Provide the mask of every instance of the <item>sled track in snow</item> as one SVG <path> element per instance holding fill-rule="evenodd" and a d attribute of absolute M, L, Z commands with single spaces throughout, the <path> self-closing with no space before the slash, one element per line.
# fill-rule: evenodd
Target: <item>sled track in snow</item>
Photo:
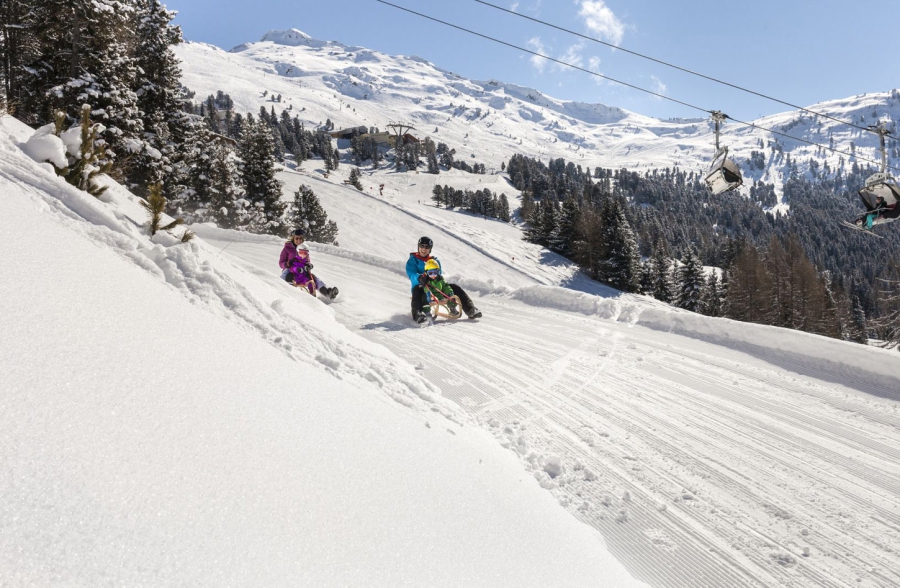
<path fill-rule="evenodd" d="M 338 320 L 399 355 L 423 362 L 423 375 L 518 458 L 523 465 L 572 515 L 602 532 L 609 548 L 635 576 L 658 588 L 789 587 L 796 588 L 888 587 L 900 585 L 900 412 L 889 400 L 859 393 L 872 385 L 839 368 L 816 380 L 806 375 L 822 367 L 761 348 L 722 345 L 605 319 L 529 305 L 501 296 L 481 296 L 476 302 L 486 315 L 481 321 L 440 322 L 425 329 L 366 314 L 364 307 L 333 305 Z M 328 262 L 371 278 L 366 282 L 370 295 L 404 309 L 410 304 L 402 277 L 362 260 L 334 256 Z M 554 457 L 561 458 L 562 472 L 549 476 Z M 373 324 L 397 328 L 368 328 Z"/>
<path fill-rule="evenodd" d="M 879 467 L 896 461 L 900 453 L 892 444 L 871 438 L 873 427 L 899 441 L 894 419 L 887 414 L 870 421 L 847 401 L 830 402 L 820 388 L 792 385 L 783 374 L 749 367 L 716 357 L 705 361 L 646 341 L 649 331 L 634 339 L 626 326 L 609 321 L 573 319 L 601 333 L 564 334 L 566 324 L 552 323 L 543 312 L 534 312 L 524 334 L 521 317 L 492 314 L 477 329 L 453 330 L 457 343 L 439 365 L 425 370 L 426 376 L 499 438 L 527 438 L 519 457 L 537 473 L 541 465 L 529 462 L 529 455 L 560 455 L 567 466 L 576 461 L 599 475 L 596 481 L 574 480 L 551 491 L 576 517 L 602 531 L 610 548 L 637 576 L 655 586 L 809 586 L 835 588 L 861 585 L 854 580 L 861 575 L 886 585 L 900 584 L 900 574 L 890 569 L 899 554 L 886 538 L 899 528 L 900 473 Z M 804 414 L 801 404 L 813 401 L 831 409 L 836 415 Z M 822 508 L 803 503 L 813 495 L 795 497 L 795 487 L 813 487 Z M 408 353 L 406 337 L 396 333 L 389 345 L 399 353 Z M 711 446 L 732 456 L 733 464 L 715 459 L 703 449 Z M 578 433 L 597 436 L 590 445 Z M 589 342 L 580 351 L 572 340 Z M 851 413 L 858 423 L 839 419 Z M 522 362 L 523 353 L 536 359 Z M 855 454 L 868 455 L 864 463 Z"/>

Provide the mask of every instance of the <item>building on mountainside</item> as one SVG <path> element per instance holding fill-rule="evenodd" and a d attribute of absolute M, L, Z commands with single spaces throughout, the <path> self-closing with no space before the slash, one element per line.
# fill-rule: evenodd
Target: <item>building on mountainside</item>
<path fill-rule="evenodd" d="M 366 133 L 360 136 L 364 138 L 368 138 L 373 139 L 378 147 L 387 148 L 394 148 L 395 136 L 387 132 L 379 132 L 377 133 Z"/>
<path fill-rule="evenodd" d="M 368 128 L 364 126 L 359 127 L 352 127 L 344 129 L 329 131 L 329 135 L 333 138 L 338 139 L 352 140 L 354 136 L 366 135 Z"/>

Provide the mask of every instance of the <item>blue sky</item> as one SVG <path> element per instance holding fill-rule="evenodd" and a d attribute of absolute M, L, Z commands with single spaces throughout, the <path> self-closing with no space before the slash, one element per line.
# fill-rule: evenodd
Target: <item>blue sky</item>
<path fill-rule="evenodd" d="M 891 33 L 900 21 L 900 1 L 891 0 L 759 0 L 738 3 L 707 0 L 489 0 L 499 6 L 801 106 L 827 100 L 900 87 L 900 71 Z M 176 20 L 188 40 L 207 42 L 227 49 L 244 42 L 257 41 L 267 30 L 297 28 L 318 39 L 334 40 L 391 54 L 415 54 L 467 78 L 482 80 L 493 78 L 534 88 L 557 98 L 601 103 L 660 118 L 703 116 L 699 111 L 567 68 L 393 8 L 373 0 L 167 0 L 167 8 L 180 12 Z M 393 3 L 671 97 L 705 109 L 717 109 L 743 121 L 789 108 L 491 8 L 472 0 L 388 0 Z"/>

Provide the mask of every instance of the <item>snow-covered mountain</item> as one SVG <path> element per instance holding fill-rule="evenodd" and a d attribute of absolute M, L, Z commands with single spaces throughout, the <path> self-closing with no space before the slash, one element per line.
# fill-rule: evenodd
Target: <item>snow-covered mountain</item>
<path fill-rule="evenodd" d="M 229 52 L 206 44 L 187 43 L 175 49 L 183 62 L 185 84 L 201 98 L 220 89 L 231 95 L 240 111 L 258 112 L 261 105 L 280 111 L 288 107 L 312 128 L 331 119 L 337 128 L 360 126 L 384 128 L 393 121 L 415 125 L 418 136 L 428 136 L 457 150 L 457 157 L 481 162 L 496 170 L 516 152 L 544 159 L 563 158 L 587 169 L 623 167 L 636 170 L 677 166 L 687 170 L 705 171 L 714 152 L 713 124 L 704 118 L 660 120 L 609 106 L 559 100 L 538 91 L 497 80 L 475 81 L 466 79 L 415 56 L 390 56 L 371 49 L 312 39 L 300 30 L 270 31 L 259 42 L 240 45 Z M 743 169 L 746 190 L 754 179 L 775 184 L 777 194 L 787 173 L 788 154 L 802 172 L 807 171 L 809 158 L 836 171 L 841 165 L 841 155 L 761 130 L 770 129 L 880 162 L 877 136 L 838 122 L 799 111 L 790 111 L 749 121 L 760 129 L 729 121 L 723 126 L 721 142 Z M 807 108 L 863 127 L 883 121 L 891 128 L 900 117 L 900 93 L 893 91 L 825 101 Z M 756 166 L 749 164 L 753 150 L 762 154 Z M 272 95 L 282 94 L 283 103 L 270 102 Z M 900 156 L 892 149 L 891 164 L 900 160 Z M 855 158 L 843 157 L 846 170 Z M 727 110 L 727 105 L 708 105 L 712 109 Z"/>

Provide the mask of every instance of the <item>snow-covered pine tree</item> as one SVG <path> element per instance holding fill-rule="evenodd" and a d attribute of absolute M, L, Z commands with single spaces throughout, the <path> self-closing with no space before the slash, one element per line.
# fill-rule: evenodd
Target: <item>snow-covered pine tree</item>
<path fill-rule="evenodd" d="M 509 202 L 504 192 L 500 194 L 498 201 L 498 205 L 497 218 L 504 222 L 510 222 L 511 219 Z M 574 246 L 574 239 L 573 241 L 573 248 Z"/>
<path fill-rule="evenodd" d="M 850 340 L 857 343 L 867 344 L 868 340 L 868 328 L 866 315 L 858 296 L 853 295 L 852 304 L 852 319 L 848 335 Z"/>
<path fill-rule="evenodd" d="M 295 194 L 290 210 L 290 221 L 292 226 L 305 227 L 307 239 L 315 242 L 337 244 L 338 227 L 334 221 L 330 221 L 313 190 L 305 185 L 301 185 Z"/>
<path fill-rule="evenodd" d="M 139 49 L 135 53 L 138 69 L 137 105 L 142 113 L 145 144 L 144 149 L 131 160 L 128 173 L 128 181 L 137 194 L 144 195 L 148 185 L 159 182 L 166 186 L 174 186 L 176 182 L 173 164 L 182 146 L 175 143 L 184 134 L 172 126 L 187 124 L 181 92 L 181 73 L 178 60 L 171 48 L 183 41 L 179 27 L 170 24 L 176 13 L 168 10 L 157 0 L 134 0 L 138 9 L 132 18 L 135 44 Z"/>
<path fill-rule="evenodd" d="M 535 203 L 532 209 L 531 217 L 528 219 L 529 223 L 529 227 L 525 231 L 525 239 L 531 242 L 548 248 L 550 244 L 550 239 L 556 226 L 556 210 L 553 202 L 548 199 L 544 199 Z"/>
<path fill-rule="evenodd" d="M 196 212 L 207 208 L 212 198 L 210 168 L 216 143 L 214 136 L 203 117 L 185 114 L 186 119 L 181 138 L 181 150 L 171 175 L 176 178 L 177 184 L 173 201 L 192 223 L 201 219 L 196 216 Z"/>
<path fill-rule="evenodd" d="M 432 200 L 436 205 L 437 207 L 441 207 L 442 204 L 444 204 L 444 188 L 437 184 L 435 184 L 432 193 Z"/>
<path fill-rule="evenodd" d="M 240 144 L 241 180 L 245 198 L 251 203 L 249 229 L 253 232 L 281 235 L 287 230 L 284 219 L 286 205 L 281 201 L 282 185 L 276 178 L 273 138 L 270 127 L 263 121 L 256 121 L 248 114 L 243 139 Z"/>
<path fill-rule="evenodd" d="M 92 118 L 106 127 L 102 135 L 110 149 L 100 158 L 103 163 L 133 155 L 143 150 L 143 125 L 135 91 L 138 72 L 133 49 L 133 37 L 128 25 L 136 9 L 131 0 L 45 0 L 33 5 L 35 27 L 33 33 L 39 45 L 34 58 L 24 69 L 29 74 L 23 81 L 19 114 L 27 122 L 41 124 L 52 122 L 50 118 L 57 110 L 65 111 L 70 121 L 79 120 L 81 104 L 90 102 L 93 108 Z"/>
<path fill-rule="evenodd" d="M 677 270 L 677 294 L 675 302 L 675 306 L 694 312 L 700 312 L 702 308 L 703 291 L 705 286 L 706 280 L 702 264 L 695 247 L 692 245 L 687 248 L 681 264 Z"/>
<path fill-rule="evenodd" d="M 244 210 L 239 206 L 238 201 L 242 195 L 237 184 L 239 173 L 238 169 L 239 163 L 234 150 L 221 141 L 215 141 L 209 167 L 208 177 L 209 201 L 205 218 L 214 222 L 221 228 L 235 228 L 245 224 L 248 219 L 242 217 Z"/>
<path fill-rule="evenodd" d="M 24 80 L 30 74 L 23 69 L 23 65 L 34 61 L 40 50 L 40 43 L 34 34 L 36 13 L 33 9 L 34 0 L 4 0 L 0 5 L 0 53 L 3 57 L 0 73 L 3 81 L 0 107 L 5 113 L 15 111 L 20 103 L 22 98 L 20 94 Z"/>
<path fill-rule="evenodd" d="M 641 266 L 640 293 L 645 295 L 652 296 L 654 279 L 655 279 L 655 261 L 653 257 L 650 257 L 642 261 Z"/>
<path fill-rule="evenodd" d="M 708 316 L 718 317 L 723 315 L 723 298 L 717 271 L 711 271 L 706 282 L 701 303 L 701 313 Z"/>
<path fill-rule="evenodd" d="M 640 255 L 637 240 L 624 212 L 623 206 L 617 199 L 608 199 L 605 204 L 602 215 L 603 219 L 603 232 L 608 244 L 608 255 L 602 263 L 602 267 L 600 280 L 617 289 L 627 292 L 638 292 L 640 288 Z"/>
<path fill-rule="evenodd" d="M 57 136 L 62 136 L 68 146 L 67 153 L 68 167 L 61 169 L 57 169 L 57 174 L 65 178 L 68 183 L 95 196 L 100 196 L 108 188 L 97 181 L 97 175 L 109 173 L 112 163 L 108 160 L 104 162 L 102 158 L 105 153 L 105 141 L 99 137 L 103 129 L 102 125 L 91 121 L 91 108 L 90 104 L 83 104 L 80 123 L 71 127 L 68 131 L 63 132 L 66 116 L 64 112 L 58 111 L 55 126 Z M 77 145 L 77 157 L 73 152 L 72 148 Z M 74 140 L 71 135 L 75 133 L 78 138 Z"/>
<path fill-rule="evenodd" d="M 437 158 L 435 153 L 429 153 L 427 156 L 427 161 L 428 173 L 435 174 L 440 174 L 440 168 L 438 164 Z"/>
<path fill-rule="evenodd" d="M 666 303 L 671 303 L 674 298 L 674 283 L 672 269 L 672 260 L 668 257 L 666 248 L 658 245 L 654 255 L 654 274 L 652 290 L 650 294 L 656 299 Z"/>
<path fill-rule="evenodd" d="M 162 221 L 162 216 L 165 212 L 167 204 L 167 200 L 162 194 L 162 189 L 160 184 L 154 184 L 149 187 L 147 199 L 139 201 L 141 205 L 149 214 L 148 226 L 149 234 L 152 236 L 161 231 L 168 231 L 184 223 L 183 218 L 177 218 L 163 226 Z"/>
<path fill-rule="evenodd" d="M 550 249 L 567 258 L 572 259 L 575 253 L 575 243 L 577 227 L 579 222 L 581 211 L 574 197 L 569 197 L 563 203 L 559 214 L 549 240 L 550 244 Z"/>
<path fill-rule="evenodd" d="M 350 172 L 349 177 L 349 183 L 353 186 L 359 191 L 363 191 L 363 186 L 361 182 L 361 176 L 360 171 L 358 167 L 353 167 Z"/>

